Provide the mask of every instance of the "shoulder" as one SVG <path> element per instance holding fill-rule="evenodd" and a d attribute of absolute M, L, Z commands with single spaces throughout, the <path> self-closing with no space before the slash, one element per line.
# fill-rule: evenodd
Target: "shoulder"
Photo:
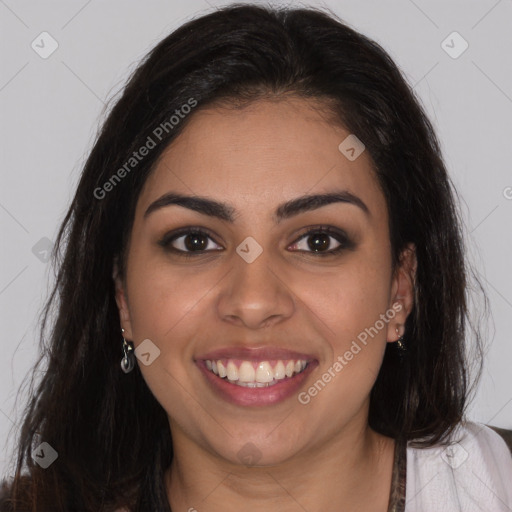
<path fill-rule="evenodd" d="M 509 430 L 497 427 L 489 426 L 490 428 L 500 435 L 505 442 L 509 449 L 512 455 L 512 430 Z"/>
<path fill-rule="evenodd" d="M 478 453 L 489 463 L 494 460 L 500 465 L 508 466 L 508 462 L 512 464 L 512 431 L 509 430 L 473 422 L 468 422 L 463 425 L 455 432 L 452 440 L 452 444 L 460 444 Z"/>
<path fill-rule="evenodd" d="M 432 510 L 440 509 L 473 511 L 479 510 L 508 511 L 512 509 L 512 454 L 506 440 L 510 440 L 511 432 L 503 429 L 494 429 L 482 424 L 469 422 L 459 425 L 452 435 L 448 444 L 438 445 L 428 448 L 415 448 L 407 446 L 407 478 L 406 501 L 413 510 L 419 509 Z"/>

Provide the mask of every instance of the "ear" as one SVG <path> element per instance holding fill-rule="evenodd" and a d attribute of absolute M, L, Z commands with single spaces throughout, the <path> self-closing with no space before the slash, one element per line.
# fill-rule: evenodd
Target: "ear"
<path fill-rule="evenodd" d="M 113 265 L 113 277 L 115 285 L 115 297 L 119 312 L 121 327 L 124 331 L 123 337 L 128 340 L 133 340 L 132 330 L 130 317 L 125 285 L 123 278 L 119 273 L 118 258 L 116 255 Z"/>
<path fill-rule="evenodd" d="M 411 243 L 401 252 L 398 266 L 394 274 L 391 287 L 391 294 L 389 307 L 394 309 L 396 313 L 392 320 L 388 323 L 387 332 L 387 338 L 388 342 L 396 342 L 404 333 L 406 320 L 414 305 L 416 272 L 417 267 L 416 250 L 415 245 Z"/>

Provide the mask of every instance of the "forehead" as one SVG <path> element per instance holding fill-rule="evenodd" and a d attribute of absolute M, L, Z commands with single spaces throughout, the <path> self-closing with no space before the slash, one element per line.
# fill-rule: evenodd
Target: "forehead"
<path fill-rule="evenodd" d="M 150 203 L 166 192 L 175 191 L 191 195 L 207 196 L 233 204 L 237 210 L 272 208 L 283 201 L 303 195 L 343 189 L 360 196 L 373 214 L 382 215 L 386 209 L 385 200 L 374 173 L 370 156 L 364 151 L 352 162 L 338 147 L 351 133 L 331 120 L 322 104 L 315 101 L 296 98 L 282 100 L 259 100 L 242 109 L 208 108 L 194 112 L 183 131 L 162 154 L 154 170 L 148 178 L 139 198 L 138 215 L 142 214 Z"/>

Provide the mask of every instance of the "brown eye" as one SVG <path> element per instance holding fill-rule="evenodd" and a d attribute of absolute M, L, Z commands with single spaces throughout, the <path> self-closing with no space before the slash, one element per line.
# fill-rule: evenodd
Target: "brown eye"
<path fill-rule="evenodd" d="M 320 227 L 311 230 L 302 235 L 297 242 L 290 247 L 301 252 L 311 253 L 318 256 L 331 255 L 338 253 L 345 249 L 353 249 L 354 245 L 347 235 L 342 232 L 330 227 Z"/>
<path fill-rule="evenodd" d="M 217 250 L 209 241 L 213 242 L 213 245 L 219 247 L 213 241 L 210 235 L 204 231 L 198 230 L 187 229 L 167 234 L 163 239 L 158 242 L 164 248 L 179 255 L 188 256 L 192 256 L 196 253 L 201 254 L 206 251 Z"/>
<path fill-rule="evenodd" d="M 197 233 L 193 233 L 185 235 L 182 237 L 178 237 L 175 241 L 183 238 L 183 244 L 186 250 L 192 251 L 199 250 L 205 250 L 208 244 L 206 237 L 204 235 Z"/>

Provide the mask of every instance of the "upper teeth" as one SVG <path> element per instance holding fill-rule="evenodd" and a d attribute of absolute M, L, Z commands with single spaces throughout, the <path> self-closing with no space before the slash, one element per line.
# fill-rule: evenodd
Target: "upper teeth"
<path fill-rule="evenodd" d="M 304 370 L 307 364 L 307 360 L 289 360 L 287 361 L 279 360 L 272 366 L 269 361 L 256 362 L 243 360 L 244 361 L 237 360 L 238 366 L 234 360 L 206 360 L 205 363 L 207 368 L 221 378 L 226 378 L 230 381 L 237 381 L 237 383 L 255 383 L 266 384 L 292 376 Z"/>

